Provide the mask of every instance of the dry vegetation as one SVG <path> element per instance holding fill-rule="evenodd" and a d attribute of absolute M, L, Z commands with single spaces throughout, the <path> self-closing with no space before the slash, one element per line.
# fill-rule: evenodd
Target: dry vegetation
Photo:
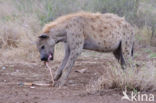
<path fill-rule="evenodd" d="M 120 65 L 116 62 L 111 63 L 111 61 L 110 61 L 105 63 L 107 64 L 106 70 L 103 74 L 97 81 L 91 82 L 90 83 L 86 88 L 89 93 L 96 93 L 102 91 L 107 88 L 108 89 L 114 89 L 116 88 L 139 91 L 155 91 L 156 89 L 156 79 L 155 81 L 156 75 L 156 68 L 155 70 L 156 65 L 156 61 L 138 61 L 143 63 L 137 63 L 141 65 L 140 67 L 133 67 L 129 68 L 126 70 L 125 71 L 121 70 L 121 69 Z"/>
<path fill-rule="evenodd" d="M 123 5 L 113 5 L 113 9 L 108 6 L 109 8 L 105 9 L 102 5 L 102 3 L 106 5 L 106 3 L 112 3 L 108 0 L 103 1 L 101 0 L 92 0 L 94 1 L 86 0 L 78 0 L 74 1 L 68 0 L 21 0 L 23 1 L 15 0 L 0 0 L 0 26 L 1 24 L 0 31 L 0 58 L 1 56 L 0 64 L 11 62 L 29 62 L 40 63 L 39 56 L 35 46 L 35 41 L 40 33 L 43 25 L 50 20 L 54 19 L 59 16 L 72 12 L 83 10 L 91 11 L 96 12 L 94 11 L 108 12 L 106 11 L 113 12 L 117 12 L 117 14 L 120 9 L 124 9 L 125 7 L 122 8 Z M 135 57 L 136 58 L 142 57 L 143 53 L 138 52 L 146 52 L 148 59 L 146 60 L 139 59 L 134 63 L 142 66 L 137 67 L 135 66 L 126 70 L 127 71 L 122 71 L 118 63 L 112 63 L 108 61 L 106 69 L 106 73 L 96 81 L 90 83 L 87 87 L 87 91 L 92 92 L 98 91 L 102 90 L 106 88 L 122 88 L 122 89 L 126 87 L 130 89 L 145 90 L 156 90 L 156 59 L 155 61 L 156 54 L 152 50 L 148 48 L 143 51 L 137 51 Z M 152 34 L 152 27 L 149 20 L 156 21 L 153 19 L 148 19 L 144 25 L 140 27 L 136 27 L 137 34 L 136 39 L 137 43 L 142 43 L 149 47 Z M 63 55 L 63 49 L 61 44 L 56 46 L 55 60 L 60 60 Z M 125 11 L 119 13 L 120 16 L 126 16 L 130 22 L 134 16 L 130 11 L 129 14 L 124 14 L 127 12 Z M 90 53 L 86 52 L 82 54 L 81 59 L 85 56 L 89 57 L 90 56 L 96 56 L 100 57 L 101 55 L 94 52 Z M 138 15 L 142 14 L 142 18 L 140 21 L 144 20 L 145 15 L 147 16 L 148 14 L 144 14 L 147 10 L 140 8 L 139 9 Z M 156 7 L 152 6 L 152 9 L 148 7 L 148 13 L 153 14 L 153 12 L 156 12 Z M 116 10 L 116 6 L 122 6 L 118 11 L 113 11 Z M 142 5 L 148 6 L 153 4 L 152 3 L 147 5 L 142 1 Z M 136 47 L 143 47 L 139 45 L 141 44 L 136 44 Z M 119 0 L 123 2 L 127 0 Z M 141 49 L 136 49 L 139 50 Z"/>

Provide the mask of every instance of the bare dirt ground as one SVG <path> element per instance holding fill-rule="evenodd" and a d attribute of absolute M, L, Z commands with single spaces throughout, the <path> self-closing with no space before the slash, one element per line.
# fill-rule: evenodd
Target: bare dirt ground
<path fill-rule="evenodd" d="M 86 91 L 86 85 L 91 81 L 95 81 L 99 77 L 100 77 L 105 70 L 102 65 L 105 65 L 105 61 L 107 61 L 107 59 L 105 59 L 83 58 L 84 59 L 78 59 L 70 74 L 69 78 L 65 86 L 60 89 L 56 87 L 38 86 L 25 86 L 20 84 L 20 83 L 25 82 L 44 81 L 49 82 L 50 80 L 50 75 L 48 69 L 45 68 L 45 66 L 34 63 L 25 64 L 23 63 L 13 63 L 3 64 L 0 68 L 0 103 L 132 103 L 128 101 L 122 101 L 121 99 L 122 95 L 122 91 L 120 90 L 112 89 L 107 89 L 101 93 L 95 94 L 88 94 Z M 53 67 L 55 71 L 60 62 L 51 62 L 49 66 Z M 81 69 L 85 69 L 87 70 L 83 73 L 76 72 L 74 71 L 79 70 Z"/>

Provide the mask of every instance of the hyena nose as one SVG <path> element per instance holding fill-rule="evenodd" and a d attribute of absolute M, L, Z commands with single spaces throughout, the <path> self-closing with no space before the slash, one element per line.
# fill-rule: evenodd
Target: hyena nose
<path fill-rule="evenodd" d="M 46 57 L 41 57 L 41 61 L 47 61 L 49 59 Z"/>

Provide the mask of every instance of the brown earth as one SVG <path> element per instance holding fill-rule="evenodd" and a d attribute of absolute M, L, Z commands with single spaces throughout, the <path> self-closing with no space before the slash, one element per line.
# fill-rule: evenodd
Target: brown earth
<path fill-rule="evenodd" d="M 21 85 L 21 83 L 25 82 L 44 81 L 49 82 L 50 80 L 50 76 L 49 72 L 45 67 L 44 65 L 40 65 L 36 63 L 14 63 L 2 64 L 0 68 L 0 103 L 132 103 L 128 101 L 122 101 L 121 99 L 122 95 L 122 91 L 117 89 L 107 89 L 100 93 L 91 94 L 87 93 L 86 89 L 86 85 L 90 84 L 89 83 L 89 82 L 97 80 L 97 78 L 101 76 L 104 71 L 105 71 L 102 65 L 105 65 L 104 62 L 108 60 L 106 59 L 82 58 L 84 59 L 78 59 L 70 74 L 69 79 L 66 84 L 67 85 L 59 89 L 57 87 L 37 86 L 29 86 Z M 49 64 L 55 71 L 59 63 L 59 62 L 53 62 Z M 87 70 L 83 73 L 75 72 L 77 70 L 82 70 L 80 69 L 85 69 Z M 148 102 L 143 102 L 146 103 Z"/>

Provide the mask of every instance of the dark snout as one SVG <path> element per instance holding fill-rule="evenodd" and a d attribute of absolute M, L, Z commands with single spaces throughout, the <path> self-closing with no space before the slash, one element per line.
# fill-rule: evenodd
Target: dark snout
<path fill-rule="evenodd" d="M 46 61 L 46 62 L 50 60 L 53 60 L 53 55 L 51 54 L 47 55 L 41 55 L 40 59 L 41 57 L 41 61 Z"/>
<path fill-rule="evenodd" d="M 41 55 L 40 59 L 42 60 L 40 61 L 48 61 L 48 55 Z"/>

